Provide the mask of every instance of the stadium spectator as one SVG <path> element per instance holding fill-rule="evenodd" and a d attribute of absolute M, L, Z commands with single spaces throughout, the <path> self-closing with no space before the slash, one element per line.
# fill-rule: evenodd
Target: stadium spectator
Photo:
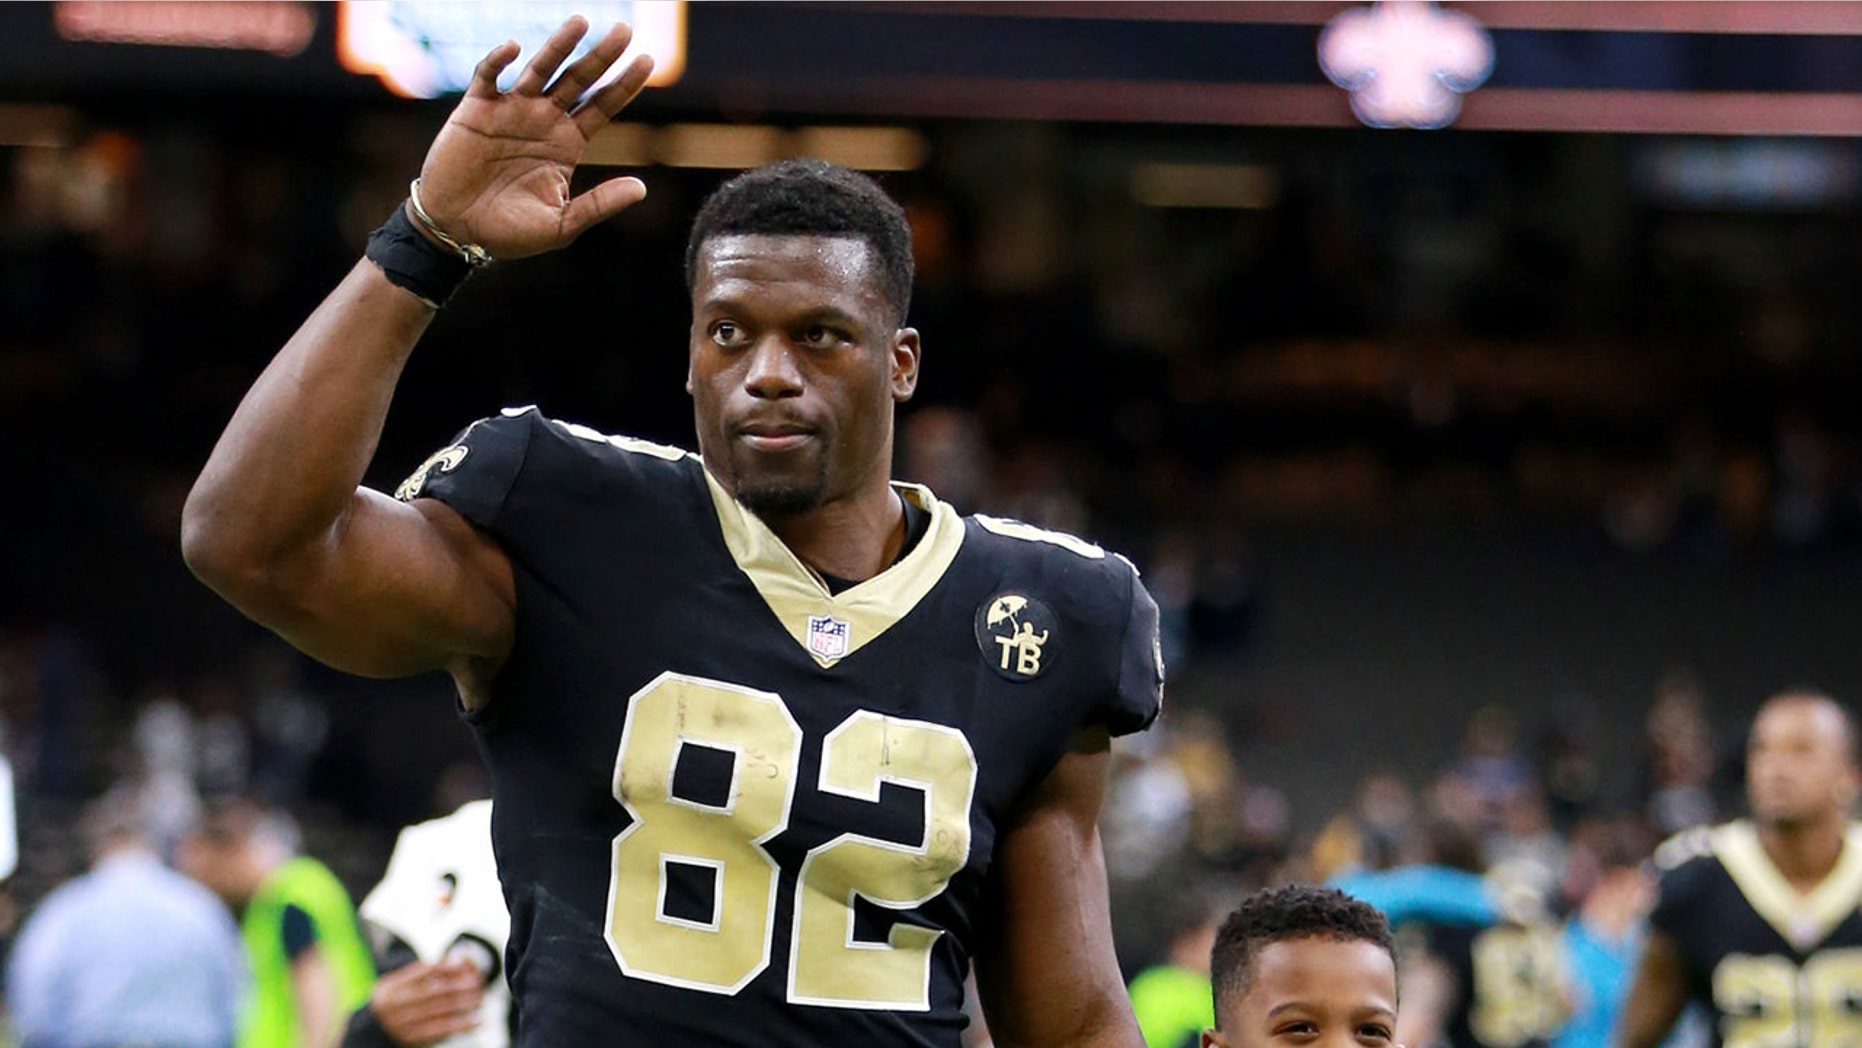
<path fill-rule="evenodd" d="M 236 927 L 221 903 L 197 883 L 161 864 L 141 826 L 136 798 L 117 791 L 92 804 L 80 826 L 92 859 L 91 871 L 53 890 L 27 918 L 10 958 L 5 985 L 13 1032 L 22 1048 L 131 1048 L 155 1044 L 169 1048 L 232 1048 L 238 1011 L 248 981 Z"/>
<path fill-rule="evenodd" d="M 1715 803 L 1710 788 L 1715 769 L 1715 755 L 1711 732 L 1704 711 L 1704 698 L 1699 682 L 1691 672 L 1671 669 L 1658 683 L 1656 700 L 1646 719 L 1646 736 L 1649 759 L 1648 813 L 1655 830 L 1664 837 L 1713 820 Z"/>
<path fill-rule="evenodd" d="M 152 842 L 159 854 L 171 858 L 178 843 L 198 819 L 202 808 L 196 786 L 195 722 L 189 711 L 172 692 L 164 688 L 153 691 L 141 700 L 131 733 L 137 760 L 137 795 Z"/>
<path fill-rule="evenodd" d="M 238 1048 L 326 1048 L 336 1044 L 348 1015 L 367 1000 L 374 978 L 373 964 L 349 895 L 328 868 L 311 857 L 296 855 L 296 830 L 281 816 L 243 800 L 216 804 L 182 842 L 179 851 L 180 866 L 241 913 L 241 932 L 253 974 L 253 993 L 242 1017 Z"/>
<path fill-rule="evenodd" d="M 1654 884 L 1644 868 L 1648 852 L 1640 827 L 1628 821 L 1578 826 L 1576 851 L 1592 867 L 1578 895 L 1578 910 L 1565 922 L 1564 937 L 1571 1015 L 1552 1042 L 1553 1048 L 1607 1048 L 1628 992 L 1644 934 L 1643 922 L 1654 899 Z"/>
<path fill-rule="evenodd" d="M 501 891 L 491 840 L 491 801 L 472 800 L 448 815 L 403 829 L 383 877 L 359 909 L 374 942 L 380 977 L 367 1005 L 352 1015 L 342 1048 L 440 1045 L 444 1048 L 503 1048 L 510 1043 L 514 1015 L 501 963 L 511 924 Z"/>
<path fill-rule="evenodd" d="M 1195 1048 L 1202 1031 L 1215 1025 L 1209 964 L 1218 926 L 1229 907 L 1216 902 L 1213 892 L 1190 890 L 1162 902 L 1174 910 L 1167 954 L 1162 961 L 1139 972 L 1129 985 L 1133 1008 L 1148 1048 Z"/>

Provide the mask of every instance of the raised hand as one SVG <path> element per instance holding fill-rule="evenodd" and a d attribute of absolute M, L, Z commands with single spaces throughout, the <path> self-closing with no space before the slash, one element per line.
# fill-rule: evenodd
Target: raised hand
<path fill-rule="evenodd" d="M 579 15 L 566 20 L 529 62 L 509 91 L 499 91 L 497 77 L 519 54 L 518 44 L 509 41 L 492 50 L 476 67 L 470 86 L 428 151 L 420 176 L 420 199 L 437 228 L 459 241 L 483 246 L 496 259 L 518 258 L 558 248 L 644 197 L 646 187 L 635 177 L 612 178 L 572 198 L 569 180 L 591 137 L 639 92 L 653 67 L 649 56 L 637 56 L 617 79 L 586 99 L 581 96 L 615 63 L 631 41 L 631 28 L 616 24 L 588 53 L 555 76 L 557 70 L 589 28 Z"/>

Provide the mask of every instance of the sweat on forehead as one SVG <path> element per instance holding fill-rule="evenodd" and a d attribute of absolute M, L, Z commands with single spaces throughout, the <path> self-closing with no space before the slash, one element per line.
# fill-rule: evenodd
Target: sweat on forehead
<path fill-rule="evenodd" d="M 735 235 L 846 238 L 864 242 L 871 251 L 872 276 L 899 324 L 903 323 L 909 307 L 914 276 L 911 235 L 903 210 L 869 177 L 816 159 L 786 160 L 738 175 L 708 197 L 695 219 L 686 249 L 685 270 L 688 291 L 696 284 L 701 248 L 715 238 Z"/>
<path fill-rule="evenodd" d="M 755 234 L 729 234 L 710 237 L 699 249 L 694 277 L 694 294 L 705 285 L 731 279 L 746 279 L 760 282 L 797 279 L 822 280 L 853 290 L 883 305 L 886 301 L 877 277 L 878 260 L 865 241 L 844 237 L 782 236 Z"/>

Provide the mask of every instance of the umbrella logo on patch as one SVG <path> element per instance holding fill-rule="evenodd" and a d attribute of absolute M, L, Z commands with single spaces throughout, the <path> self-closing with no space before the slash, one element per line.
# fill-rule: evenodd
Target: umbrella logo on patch
<path fill-rule="evenodd" d="M 1024 594 L 1004 592 L 985 600 L 978 608 L 975 623 L 976 638 L 983 660 L 1003 678 L 1018 682 L 1032 680 L 1043 674 L 1051 664 L 1053 655 L 1052 645 L 1057 636 L 1055 616 L 1045 604 Z"/>

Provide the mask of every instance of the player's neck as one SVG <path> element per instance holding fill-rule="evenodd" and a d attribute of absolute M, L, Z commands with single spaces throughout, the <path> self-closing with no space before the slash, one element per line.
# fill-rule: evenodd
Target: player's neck
<path fill-rule="evenodd" d="M 870 487 L 853 498 L 830 502 L 806 513 L 765 519 L 767 525 L 799 559 L 820 574 L 859 582 L 878 574 L 896 560 L 905 540 L 904 512 L 900 499 L 887 482 Z"/>
<path fill-rule="evenodd" d="M 1800 891 L 1812 890 L 1826 879 L 1838 862 L 1843 850 L 1847 820 L 1838 816 L 1797 823 L 1762 822 L 1758 826 L 1759 840 L 1771 862 L 1790 884 Z"/>

